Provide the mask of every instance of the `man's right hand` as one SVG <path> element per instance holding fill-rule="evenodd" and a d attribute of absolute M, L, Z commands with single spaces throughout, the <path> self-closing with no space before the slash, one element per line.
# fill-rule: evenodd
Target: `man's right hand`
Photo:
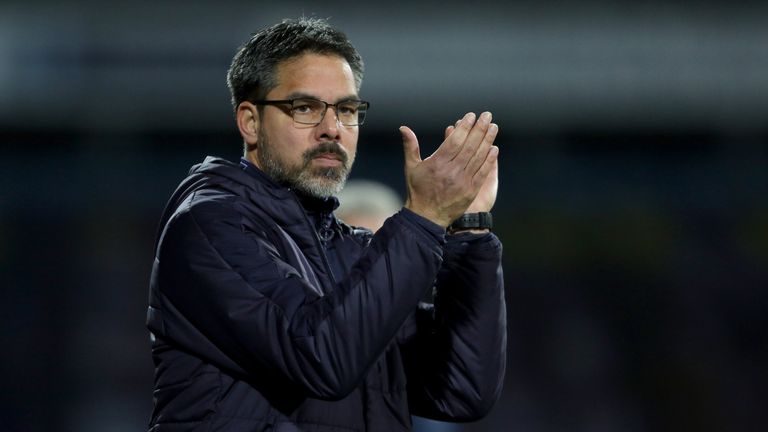
<path fill-rule="evenodd" d="M 488 177 L 495 169 L 499 148 L 493 145 L 498 132 L 498 125 L 491 123 L 491 112 L 484 112 L 477 120 L 474 113 L 467 113 L 456 125 L 454 129 L 432 155 L 422 161 L 416 134 L 409 128 L 403 125 L 400 129 L 403 139 L 405 158 L 405 176 L 408 196 L 405 207 L 441 226 L 446 227 L 465 212 L 475 198 Z"/>

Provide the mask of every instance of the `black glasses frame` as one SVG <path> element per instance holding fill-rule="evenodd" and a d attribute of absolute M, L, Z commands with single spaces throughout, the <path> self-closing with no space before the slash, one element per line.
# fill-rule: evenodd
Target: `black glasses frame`
<path fill-rule="evenodd" d="M 358 113 L 358 123 L 351 125 L 344 125 L 339 119 L 339 123 L 348 127 L 359 126 L 363 125 L 367 111 L 370 106 L 370 103 L 366 101 L 354 99 L 349 99 L 338 102 L 334 104 L 318 99 L 304 97 L 306 98 L 298 98 L 282 100 L 256 100 L 250 101 L 256 105 L 272 105 L 276 106 L 285 105 L 291 105 L 287 112 L 293 118 L 294 122 L 305 125 L 317 125 L 322 122 L 329 107 L 333 107 L 336 114 L 337 119 L 339 118 L 338 113 L 338 105 L 350 102 L 355 102 L 359 103 L 358 109 L 363 112 L 362 116 Z M 325 105 L 320 118 L 317 122 L 303 122 L 296 120 L 293 111 L 293 105 L 295 101 L 303 101 L 301 100 L 319 102 Z"/>

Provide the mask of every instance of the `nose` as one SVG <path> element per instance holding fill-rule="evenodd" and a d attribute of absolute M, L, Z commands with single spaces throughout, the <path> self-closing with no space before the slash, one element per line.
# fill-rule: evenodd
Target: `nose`
<path fill-rule="evenodd" d="M 335 140 L 339 140 L 339 133 L 340 125 L 335 107 L 329 105 L 326 109 L 325 115 L 317 127 L 317 130 L 321 138 Z"/>

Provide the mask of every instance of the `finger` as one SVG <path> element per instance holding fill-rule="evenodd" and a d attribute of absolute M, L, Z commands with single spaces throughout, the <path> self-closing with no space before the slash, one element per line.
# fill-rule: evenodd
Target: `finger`
<path fill-rule="evenodd" d="M 447 140 L 452 133 L 455 130 L 455 126 L 452 126 L 450 125 L 446 127 L 444 135 L 444 140 Z"/>
<path fill-rule="evenodd" d="M 455 157 L 455 161 L 463 167 L 466 167 L 468 163 L 478 150 L 479 146 L 483 143 L 483 140 L 489 128 L 492 118 L 492 114 L 486 111 L 482 113 L 468 135 L 460 151 Z"/>
<path fill-rule="evenodd" d="M 477 150 L 467 163 L 465 170 L 472 176 L 480 167 L 485 160 L 489 151 L 495 140 L 498 134 L 498 125 L 492 123 L 489 127 L 482 141 L 478 147 Z"/>
<path fill-rule="evenodd" d="M 495 187 L 498 187 L 498 172 L 499 168 L 498 163 L 498 149 L 495 156 L 490 161 L 492 164 L 490 172 L 486 178 L 485 183 L 492 181 L 495 185 Z"/>
<path fill-rule="evenodd" d="M 470 132 L 477 119 L 476 115 L 471 112 L 465 115 L 458 123 L 451 135 L 442 143 L 434 153 L 435 158 L 443 158 L 448 161 L 449 161 L 455 158 L 462 148 L 466 138 Z"/>
<path fill-rule="evenodd" d="M 472 182 L 475 187 L 479 189 L 483 184 L 491 173 L 498 171 L 498 160 L 499 148 L 496 146 L 492 146 L 489 151 L 483 163 L 473 177 Z"/>
<path fill-rule="evenodd" d="M 402 137 L 406 169 L 409 169 L 421 162 L 421 159 L 418 140 L 414 132 L 406 126 L 401 126 L 399 129 Z"/>

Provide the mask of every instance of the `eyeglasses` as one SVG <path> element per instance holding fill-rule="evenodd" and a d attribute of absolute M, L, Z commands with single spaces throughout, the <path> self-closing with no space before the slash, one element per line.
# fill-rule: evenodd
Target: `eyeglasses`
<path fill-rule="evenodd" d="M 287 112 L 293 119 L 295 123 L 306 125 L 316 125 L 321 123 L 329 107 L 334 107 L 338 121 L 344 126 L 358 126 L 363 124 L 369 104 L 369 102 L 358 100 L 347 100 L 332 104 L 321 100 L 310 98 L 296 98 L 298 99 L 278 100 L 256 100 L 251 102 L 257 105 L 263 105 L 290 106 Z"/>

